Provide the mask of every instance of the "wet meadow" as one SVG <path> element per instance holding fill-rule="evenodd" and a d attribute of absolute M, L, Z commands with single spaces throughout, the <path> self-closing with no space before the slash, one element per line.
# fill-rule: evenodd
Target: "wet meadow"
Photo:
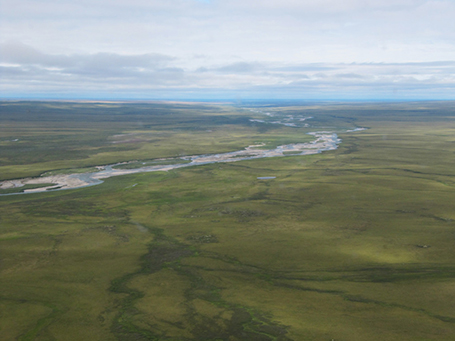
<path fill-rule="evenodd" d="M 218 103 L 22 102 L 0 102 L 0 181 L 50 172 L 79 172 L 97 165 L 126 161 L 159 162 L 160 158 L 234 151 L 259 142 L 269 146 L 313 140 L 308 131 L 335 131 L 342 140 L 338 149 L 315 155 L 279 157 L 183 168 L 165 172 L 134 174 L 106 179 L 103 184 L 80 189 L 0 197 L 0 340 L 263 340 L 348 340 L 454 340 L 455 330 L 455 113 L 454 102 L 360 103 L 251 103 L 242 106 Z M 289 121 L 291 117 L 312 117 L 295 126 L 272 123 Z M 367 130 L 345 132 L 362 126 Z"/>

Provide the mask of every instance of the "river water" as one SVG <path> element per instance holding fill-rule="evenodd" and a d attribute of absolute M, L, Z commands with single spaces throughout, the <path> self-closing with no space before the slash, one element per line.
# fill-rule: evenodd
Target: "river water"
<path fill-rule="evenodd" d="M 315 137 L 314 141 L 307 143 L 297 143 L 279 146 L 273 149 L 264 149 L 264 145 L 252 145 L 242 150 L 226 153 L 188 156 L 180 158 L 191 162 L 163 165 L 147 166 L 139 168 L 129 169 L 116 169 L 115 166 L 126 164 L 124 163 L 114 164 L 110 165 L 98 166 L 99 171 L 90 173 L 74 174 L 67 174 L 10 180 L 0 182 L 0 188 L 4 189 L 21 187 L 25 185 L 42 184 L 53 184 L 50 186 L 26 190 L 20 193 L 0 194 L 0 196 L 54 191 L 80 188 L 99 184 L 103 182 L 102 180 L 110 177 L 130 174 L 160 171 L 168 171 L 174 169 L 193 166 L 224 162 L 235 162 L 254 159 L 270 157 L 278 157 L 316 154 L 324 151 L 335 150 L 341 141 L 335 133 L 329 132 L 314 132 L 309 134 Z"/>

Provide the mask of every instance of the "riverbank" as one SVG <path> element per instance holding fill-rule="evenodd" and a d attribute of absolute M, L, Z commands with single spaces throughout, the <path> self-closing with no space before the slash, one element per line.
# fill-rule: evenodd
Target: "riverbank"
<path fill-rule="evenodd" d="M 187 163 L 180 163 L 165 165 L 147 166 L 139 168 L 129 169 L 117 169 L 114 167 L 124 163 L 119 163 L 111 165 L 97 166 L 100 171 L 88 173 L 65 174 L 10 180 L 0 182 L 0 190 L 19 188 L 28 185 L 33 185 L 52 184 L 48 186 L 30 189 L 26 189 L 21 192 L 4 194 L 0 194 L 0 196 L 9 195 L 25 194 L 61 190 L 73 189 L 100 184 L 102 180 L 111 177 L 138 173 L 160 171 L 167 171 L 178 168 L 222 162 L 234 162 L 259 158 L 304 155 L 316 154 L 325 151 L 337 149 L 338 145 L 341 141 L 335 133 L 325 131 L 323 132 L 312 132 L 308 134 L 315 137 L 314 141 L 307 143 L 299 143 L 283 145 L 270 150 L 260 149 L 261 145 L 251 145 L 242 150 L 227 153 L 203 155 L 180 157 L 191 162 Z"/>

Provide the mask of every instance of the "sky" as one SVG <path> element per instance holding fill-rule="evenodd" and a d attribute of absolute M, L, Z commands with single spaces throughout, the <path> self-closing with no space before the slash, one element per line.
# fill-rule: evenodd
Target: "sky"
<path fill-rule="evenodd" d="M 455 0 L 187 0 L 0 0 L 0 98 L 97 99 L 228 99 L 397 99 L 455 99 Z"/>

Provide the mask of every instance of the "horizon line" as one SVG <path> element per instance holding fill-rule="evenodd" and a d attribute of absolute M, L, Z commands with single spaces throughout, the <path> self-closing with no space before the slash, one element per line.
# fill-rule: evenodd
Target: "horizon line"
<path fill-rule="evenodd" d="M 283 102 L 287 101 L 296 102 L 374 102 L 446 102 L 455 101 L 455 99 L 425 98 L 421 99 L 399 98 L 398 99 L 384 98 L 380 99 L 376 98 L 366 98 L 362 99 L 354 98 L 310 98 L 306 99 L 298 98 L 278 98 L 274 99 L 268 98 L 250 98 L 244 99 L 222 98 L 163 98 L 159 99 L 137 98 L 120 98 L 114 99 L 106 97 L 92 98 L 86 97 L 88 98 L 60 98 L 20 97 L 0 97 L 0 102 L 24 101 L 37 102 L 113 102 L 122 103 L 173 102 L 226 102 L 230 103 L 249 102 Z"/>

